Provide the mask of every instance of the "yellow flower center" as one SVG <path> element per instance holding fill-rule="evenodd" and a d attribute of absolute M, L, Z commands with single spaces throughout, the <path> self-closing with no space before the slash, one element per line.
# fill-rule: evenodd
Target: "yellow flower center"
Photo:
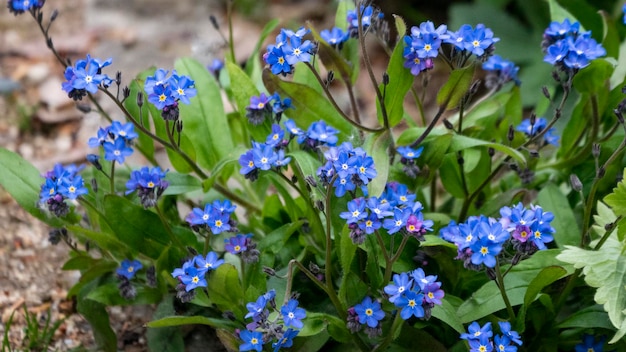
<path fill-rule="evenodd" d="M 254 166 L 254 162 L 253 161 L 249 161 L 248 165 L 250 166 L 248 167 L 253 167 Z"/>
<path fill-rule="evenodd" d="M 237 252 L 241 250 L 241 246 L 237 245 L 234 247 L 235 252 L 236 251 Z"/>
<path fill-rule="evenodd" d="M 76 190 L 77 189 L 73 186 L 70 186 L 68 189 L 68 190 L 70 193 L 74 193 Z"/>
<path fill-rule="evenodd" d="M 475 39 L 472 43 L 472 44 L 474 47 L 478 47 L 480 44 L 480 42 L 476 40 Z"/>
<path fill-rule="evenodd" d="M 260 102 L 257 104 L 257 108 L 259 109 L 263 109 L 265 105 L 264 103 Z"/>
<path fill-rule="evenodd" d="M 352 212 L 353 217 L 358 217 L 360 214 L 361 213 L 357 210 L 353 211 L 355 212 Z"/>
<path fill-rule="evenodd" d="M 265 164 L 266 163 L 268 162 L 268 159 L 264 157 L 261 159 L 261 163 Z"/>
<path fill-rule="evenodd" d="M 416 227 L 413 225 L 409 225 L 408 228 L 408 230 L 412 232 L 416 230 Z"/>
<path fill-rule="evenodd" d="M 487 247 L 482 247 L 481 246 L 480 253 L 484 255 L 488 254 L 488 252 L 489 252 Z"/>
<path fill-rule="evenodd" d="M 221 220 L 216 220 L 215 222 L 215 226 L 217 227 L 221 227 L 223 224 Z"/>
<path fill-rule="evenodd" d="M 134 267 L 131 266 L 127 268 L 127 272 L 132 273 L 134 271 Z"/>
<path fill-rule="evenodd" d="M 192 279 L 192 281 L 194 284 L 199 282 L 199 278 L 198 276 L 194 276 Z"/>
<path fill-rule="evenodd" d="M 164 102 L 165 101 L 167 97 L 163 94 L 162 93 L 159 97 L 159 101 L 162 102 Z"/>
<path fill-rule="evenodd" d="M 434 294 L 431 292 L 430 291 L 427 295 L 430 299 L 434 298 Z"/>
<path fill-rule="evenodd" d="M 284 65 L 285 59 L 283 57 L 279 57 L 278 59 L 278 63 L 282 65 L 283 63 Z"/>
<path fill-rule="evenodd" d="M 254 345 L 258 344 L 258 339 L 256 338 L 252 338 L 250 341 L 250 343 Z"/>
<path fill-rule="evenodd" d="M 177 91 L 178 94 L 180 95 L 184 95 L 184 90 L 182 88 L 178 88 Z"/>
<path fill-rule="evenodd" d="M 522 231 L 520 234 L 520 235 L 522 238 L 526 238 L 528 235 L 529 234 L 525 231 Z"/>
<path fill-rule="evenodd" d="M 416 306 L 416 304 L 415 300 L 409 300 L 408 302 L 408 306 L 412 308 Z"/>
<path fill-rule="evenodd" d="M 152 188 L 156 185 L 154 183 L 150 181 L 151 182 L 148 182 L 147 186 L 149 187 L 147 188 Z"/>
<path fill-rule="evenodd" d="M 539 231 L 535 231 L 534 234 L 535 238 L 540 239 L 541 237 L 541 232 Z"/>
<path fill-rule="evenodd" d="M 413 157 L 414 155 L 414 153 L 412 152 L 410 152 L 408 153 L 407 154 L 408 157 Z"/>
<path fill-rule="evenodd" d="M 361 166 L 359 169 L 360 173 L 363 173 L 361 174 L 365 173 L 366 169 L 365 167 Z"/>
<path fill-rule="evenodd" d="M 365 310 L 365 314 L 368 316 L 374 315 L 373 314 L 373 310 L 370 308 L 369 308 Z"/>
<path fill-rule="evenodd" d="M 373 223 L 371 220 L 367 220 L 365 224 L 366 224 L 366 227 L 370 227 L 374 224 Z"/>
<path fill-rule="evenodd" d="M 425 52 L 426 51 L 430 51 L 432 48 L 430 44 L 426 44 L 424 47 Z"/>

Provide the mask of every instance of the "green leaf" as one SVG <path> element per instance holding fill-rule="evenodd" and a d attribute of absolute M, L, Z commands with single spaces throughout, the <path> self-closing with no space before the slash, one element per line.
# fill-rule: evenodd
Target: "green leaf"
<path fill-rule="evenodd" d="M 149 110 L 146 108 L 141 109 L 141 117 L 140 114 L 140 110 L 136 98 L 138 93 L 143 92 L 143 88 L 142 84 L 147 76 L 151 75 L 153 70 L 141 72 L 137 79 L 133 80 L 129 86 L 130 92 L 129 98 L 124 100 L 124 106 L 128 111 L 136 120 L 141 122 L 143 126 L 150 130 L 150 123 Z M 154 154 L 155 148 L 153 139 L 145 133 L 135 128 L 135 129 L 139 136 L 136 146 L 149 161 L 154 161 Z M 149 103 L 144 100 L 144 106 Z"/>
<path fill-rule="evenodd" d="M 184 340 L 180 329 L 176 327 L 162 327 L 160 328 L 149 328 L 146 332 L 146 336 L 149 349 L 155 351 L 155 350 L 164 351 L 180 351 L 184 350 Z M 153 319 L 160 319 L 175 314 L 173 302 L 174 296 L 168 296 L 158 305 L 153 315 Z"/>
<path fill-rule="evenodd" d="M 197 91 L 197 96 L 191 99 L 191 104 L 179 104 L 180 115 L 184 123 L 183 134 L 187 136 L 195 148 L 197 162 L 202 168 L 210 169 L 234 148 L 230 129 L 222 103 L 221 90 L 213 75 L 200 63 L 196 60 L 191 58 L 181 58 L 176 61 L 175 66 L 177 73 L 190 76 L 195 82 L 195 87 Z"/>
<path fill-rule="evenodd" d="M 524 324 L 526 313 L 529 307 L 541 292 L 544 288 L 563 277 L 567 274 L 567 271 L 563 268 L 559 266 L 552 266 L 544 268 L 529 284 L 524 297 L 523 305 L 518 314 L 519 316 L 517 325 Z M 518 331 L 522 332 L 526 330 L 523 325 Z"/>
<path fill-rule="evenodd" d="M 504 145 L 497 143 L 490 142 L 462 135 L 454 134 L 449 148 L 448 153 L 460 151 L 471 148 L 480 146 L 486 148 L 492 148 L 505 154 L 512 157 L 519 162 L 526 164 L 526 159 L 522 153 L 514 149 Z"/>
<path fill-rule="evenodd" d="M 576 312 L 571 315 L 557 325 L 558 329 L 571 328 L 584 328 L 588 329 L 599 328 L 603 328 L 609 330 L 613 330 L 613 325 L 611 324 L 608 316 L 601 305 L 595 305 Z"/>
<path fill-rule="evenodd" d="M 308 312 L 305 319 L 303 321 L 304 325 L 300 332 L 298 336 L 302 337 L 313 336 L 318 334 L 321 332 L 326 330 L 327 326 L 327 321 L 324 317 L 328 314 L 312 312 Z"/>
<path fill-rule="evenodd" d="M 210 326 L 214 328 L 219 328 L 232 329 L 238 326 L 234 323 L 228 320 L 218 319 L 209 317 L 201 316 L 167 316 L 147 323 L 146 325 L 151 328 L 156 328 L 177 326 L 197 324 Z"/>
<path fill-rule="evenodd" d="M 442 86 L 437 95 L 436 101 L 439 106 L 446 109 L 451 109 L 457 107 L 461 99 L 465 96 L 469 89 L 471 84 L 475 67 L 472 63 L 472 65 L 459 69 L 454 70 L 450 75 L 446 83 Z"/>
<path fill-rule="evenodd" d="M 210 177 L 209 177 L 202 182 L 202 188 L 204 192 L 208 192 L 213 186 L 216 181 L 220 178 L 223 180 L 228 174 L 229 169 L 231 173 L 233 169 L 239 169 L 238 162 L 241 155 L 245 153 L 249 149 L 242 146 L 238 146 L 231 150 L 228 155 L 221 160 L 212 168 Z M 222 175 L 223 172 L 227 174 Z"/>
<path fill-rule="evenodd" d="M 459 167 L 456 156 L 451 153 L 446 155 L 442 160 L 441 168 L 439 168 L 440 176 L 441 181 L 446 191 L 456 198 L 463 198 L 466 196 L 464 190 Z"/>
<path fill-rule="evenodd" d="M 513 306 L 523 304 L 525 295 L 530 282 L 546 267 L 551 266 L 560 266 L 566 269 L 567 274 L 573 273 L 573 268 L 568 265 L 564 265 L 555 258 L 560 251 L 556 249 L 538 251 L 530 258 L 521 262 L 512 269 L 504 279 L 506 291 L 510 301 Z M 480 288 L 468 299 L 462 304 L 457 311 L 459 318 L 462 323 L 467 323 L 484 317 L 495 312 L 505 309 L 505 305 L 499 290 L 494 281 L 489 281 Z"/>
<path fill-rule="evenodd" d="M 537 197 L 537 204 L 541 206 L 546 211 L 551 211 L 554 215 L 554 220 L 550 223 L 555 230 L 553 235 L 557 245 L 562 248 L 566 245 L 572 245 L 580 243 L 580 230 L 575 215 L 564 194 L 556 185 L 549 183 L 539 193 Z"/>
<path fill-rule="evenodd" d="M 38 170 L 27 161 L 17 154 L 4 148 L 0 148 L 0 184 L 18 203 L 22 208 L 35 217 L 53 227 L 62 227 L 64 222 L 60 219 L 49 214 L 38 207 L 39 193 L 42 185 L 45 181 Z"/>
<path fill-rule="evenodd" d="M 95 340 L 100 350 L 107 352 L 117 352 L 117 338 L 115 333 L 111 327 L 109 321 L 109 316 L 105 305 L 86 298 L 85 296 L 98 284 L 95 281 L 90 284 L 83 287 L 78 296 L 76 309 L 89 323 L 92 329 Z"/>
<path fill-rule="evenodd" d="M 398 40 L 390 58 L 387 70 L 389 77 L 389 83 L 386 87 L 382 84 L 378 87 L 381 91 L 385 90 L 385 106 L 390 128 L 396 125 L 402 120 L 404 113 L 404 109 L 403 105 L 406 94 L 410 89 L 414 81 L 415 77 L 411 74 L 410 70 L 404 67 L 405 60 L 403 55 L 404 49 L 404 40 Z M 400 39 L 406 34 L 406 26 L 403 20 L 400 16 L 394 15 L 396 25 Z M 384 125 L 383 117 L 380 104 L 377 100 L 377 113 L 379 124 Z"/>
<path fill-rule="evenodd" d="M 459 333 L 465 333 L 466 331 L 460 321 L 456 311 L 457 309 L 445 296 L 442 300 L 442 305 L 435 305 L 432 310 L 432 316 L 440 320 L 456 330 Z"/>
<path fill-rule="evenodd" d="M 194 176 L 187 174 L 183 174 L 175 172 L 168 172 L 165 179 L 169 184 L 167 188 L 163 193 L 163 196 L 170 195 L 178 195 L 200 190 L 202 187 L 200 179 Z"/>
<path fill-rule="evenodd" d="M 253 96 L 259 96 L 260 94 L 259 90 L 255 87 L 254 83 L 238 65 L 227 60 L 226 66 L 230 81 L 230 89 L 234 98 L 237 108 L 243 120 L 247 121 L 246 114 L 246 108 L 250 103 L 250 98 Z M 249 122 L 246 123 L 250 133 L 253 138 L 258 141 L 264 141 L 267 136 L 271 131 L 271 123 L 269 119 L 265 119 L 264 123 L 253 127 Z"/>
<path fill-rule="evenodd" d="M 75 235 L 80 238 L 95 243 L 99 247 L 115 253 L 122 253 L 130 255 L 130 251 L 127 245 L 121 241 L 117 239 L 114 235 L 107 232 L 90 230 L 81 226 L 74 225 L 70 225 L 66 227 L 68 231 L 70 231 Z"/>
<path fill-rule="evenodd" d="M 268 251 L 275 254 L 279 252 L 284 246 L 287 241 L 293 233 L 300 229 L 305 221 L 304 220 L 301 220 L 286 224 L 272 231 L 259 241 L 257 247 L 261 252 Z"/>
<path fill-rule="evenodd" d="M 87 294 L 86 298 L 103 304 L 107 306 L 139 305 L 144 304 L 155 304 L 160 302 L 162 298 L 162 294 L 159 289 L 146 287 L 141 285 L 137 285 L 136 290 L 137 294 L 134 300 L 127 300 L 120 295 L 120 290 L 117 282 L 113 282 L 101 285 L 91 291 Z"/>
<path fill-rule="evenodd" d="M 612 193 L 608 195 L 604 198 L 604 202 L 611 207 L 616 216 L 626 216 L 626 179 L 624 179 L 616 185 Z M 626 169 L 624 169 L 624 174 L 626 177 Z"/>
<path fill-rule="evenodd" d="M 574 87 L 581 93 L 596 94 L 603 93 L 608 90 L 607 82 L 611 76 L 615 68 L 614 64 L 605 59 L 601 58 L 600 59 L 592 60 L 588 66 L 581 70 L 574 76 L 573 83 Z"/>
<path fill-rule="evenodd" d="M 336 237 L 336 242 L 339 242 L 337 254 L 339 256 L 342 272 L 341 279 L 341 283 L 339 291 L 339 297 L 344 305 L 348 306 L 347 299 L 345 295 L 345 289 L 347 284 L 348 276 L 350 275 L 351 271 L 350 272 L 351 265 L 356 253 L 357 247 L 353 242 L 349 235 L 350 230 L 346 224 L 338 239 Z"/>
<path fill-rule="evenodd" d="M 557 259 L 583 269 L 584 279 L 588 285 L 597 289 L 594 299 L 597 303 L 603 305 L 609 316 L 611 322 L 618 331 L 609 343 L 614 343 L 623 337 L 626 332 L 626 289 L 626 258 L 623 254 L 626 249 L 623 242 L 618 241 L 617 234 L 613 232 L 600 249 L 595 251 L 587 250 L 572 246 L 566 246 L 562 253 L 558 255 Z M 592 248 L 597 243 L 597 239 L 590 244 Z"/>
<path fill-rule="evenodd" d="M 290 97 L 295 110 L 296 117 L 294 119 L 298 125 L 305 128 L 315 121 L 323 120 L 330 125 L 338 130 L 345 136 L 351 136 L 353 131 L 352 127 L 331 104 L 326 98 L 312 88 L 305 85 L 281 80 L 278 76 L 272 74 L 268 69 L 263 70 L 263 81 L 268 91 L 277 91 L 283 97 Z"/>
<path fill-rule="evenodd" d="M 66 261 L 61 270 L 83 270 L 94 265 L 103 259 L 95 259 L 88 255 L 80 254 Z"/>
<path fill-rule="evenodd" d="M 243 311 L 241 307 L 243 306 L 243 289 L 239 280 L 239 276 L 236 268 L 231 264 L 224 264 L 219 267 L 210 275 L 207 288 L 209 296 L 221 311 L 233 311 L 236 317 L 243 320 Z"/>
<path fill-rule="evenodd" d="M 377 175 L 368 185 L 368 192 L 371 197 L 377 197 L 381 195 L 388 180 L 390 164 L 389 149 L 392 142 L 390 132 L 386 130 L 375 134 L 369 134 L 364 144 L 364 148 L 368 154 L 373 158 Z"/>

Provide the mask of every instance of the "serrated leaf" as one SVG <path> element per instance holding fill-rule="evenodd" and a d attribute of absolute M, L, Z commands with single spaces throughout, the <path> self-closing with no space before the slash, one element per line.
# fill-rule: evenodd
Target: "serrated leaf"
<path fill-rule="evenodd" d="M 450 75 L 446 83 L 442 86 L 437 95 L 436 102 L 437 100 L 437 105 L 446 109 L 451 109 L 457 107 L 460 101 L 469 90 L 473 77 L 475 66 L 471 65 L 463 68 L 454 70 Z"/>
<path fill-rule="evenodd" d="M 626 256 L 624 256 L 624 244 L 618 241 L 616 233 L 612 233 L 601 248 L 595 251 L 587 250 L 572 246 L 566 246 L 562 253 L 558 255 L 557 259 L 567 263 L 573 264 L 575 268 L 582 268 L 585 282 L 590 286 L 597 289 L 594 299 L 597 303 L 603 305 L 608 314 L 612 324 L 618 331 L 609 343 L 614 343 L 626 334 L 626 285 Z M 596 240 L 591 243 L 592 247 Z"/>
<path fill-rule="evenodd" d="M 611 207 L 616 216 L 626 216 L 626 180 L 622 180 L 621 182 L 617 184 L 616 188 L 614 188 L 612 193 L 608 195 L 604 198 L 604 202 Z M 626 177 L 626 168 L 623 173 Z"/>

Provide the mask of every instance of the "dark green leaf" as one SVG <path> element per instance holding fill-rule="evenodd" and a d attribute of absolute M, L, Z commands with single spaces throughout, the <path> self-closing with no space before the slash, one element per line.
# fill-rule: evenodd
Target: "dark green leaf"
<path fill-rule="evenodd" d="M 246 114 L 246 107 L 249 106 L 251 97 L 260 95 L 259 90 L 255 87 L 254 83 L 238 65 L 227 60 L 226 65 L 230 80 L 230 88 L 238 110 L 243 120 L 247 121 Z M 271 123 L 267 118 L 264 123 L 253 127 L 249 122 L 245 123 L 252 137 L 257 141 L 264 141 L 271 130 Z M 268 89 L 270 92 L 274 90 Z"/>
<path fill-rule="evenodd" d="M 78 255 L 66 261 L 61 270 L 84 270 L 93 265 L 103 259 L 95 259 L 90 256 L 86 255 Z"/>
<path fill-rule="evenodd" d="M 232 264 L 223 264 L 210 274 L 208 282 L 208 292 L 209 296 L 217 306 L 217 307 L 223 311 L 232 311 L 238 319 L 243 319 L 243 312 L 242 307 L 244 303 L 243 300 L 243 289 L 239 280 L 238 270 Z"/>
<path fill-rule="evenodd" d="M 392 142 L 392 139 L 388 131 L 384 131 L 379 133 L 369 135 L 365 141 L 364 148 L 368 154 L 373 158 L 375 168 L 377 172 L 377 176 L 368 184 L 368 194 L 372 197 L 377 197 L 381 195 L 388 180 L 390 163 L 389 148 Z"/>
<path fill-rule="evenodd" d="M 446 83 L 442 86 L 437 95 L 437 105 L 438 105 L 447 109 L 451 109 L 457 107 L 461 99 L 465 96 L 469 89 L 472 81 L 475 67 L 474 64 L 463 68 L 454 70 L 450 75 Z"/>
<path fill-rule="evenodd" d="M 352 135 L 352 126 L 344 120 L 340 113 L 336 110 L 328 100 L 315 90 L 305 85 L 281 80 L 278 76 L 274 75 L 267 69 L 263 71 L 263 80 L 268 91 L 277 91 L 283 97 L 291 97 L 297 117 L 293 118 L 300 127 L 306 128 L 312 123 L 316 121 L 323 120 L 327 123 L 341 132 L 344 136 L 348 136 Z"/>
<path fill-rule="evenodd" d="M 147 340 L 149 349 L 153 351 L 159 350 L 160 351 L 180 351 L 184 350 L 184 340 L 180 329 L 176 327 L 163 327 L 161 328 L 149 328 L 146 333 Z M 152 318 L 155 319 L 160 319 L 175 314 L 175 310 L 173 304 L 173 296 L 167 296 L 157 307 Z"/>
<path fill-rule="evenodd" d="M 67 226 L 68 231 L 70 231 L 75 235 L 80 238 L 91 242 L 99 247 L 112 252 L 117 253 L 124 253 L 130 256 L 130 251 L 127 245 L 118 239 L 113 235 L 107 232 L 99 231 L 95 231 L 85 228 L 81 226 L 73 225 Z"/>
<path fill-rule="evenodd" d="M 537 204 L 541 206 L 546 211 L 551 211 L 554 215 L 554 220 L 550 223 L 555 230 L 554 237 L 557 245 L 562 248 L 566 245 L 576 245 L 580 243 L 580 230 L 574 213 L 562 191 L 556 185 L 549 183 L 539 193 L 537 197 Z"/>
<path fill-rule="evenodd" d="M 117 340 L 116 335 L 110 325 L 108 312 L 105 310 L 106 306 L 102 304 L 89 299 L 85 297 L 90 291 L 96 287 L 96 282 L 93 283 L 84 287 L 80 292 L 78 296 L 76 309 L 89 323 L 92 329 L 95 340 L 100 350 L 107 352 L 117 352 Z"/>
<path fill-rule="evenodd" d="M 600 58 L 596 60 L 592 60 L 588 66 L 581 70 L 574 76 L 573 83 L 574 87 L 581 93 L 596 94 L 603 94 L 608 91 L 608 80 L 611 76 L 615 67 L 612 63 L 605 59 Z"/>
<path fill-rule="evenodd" d="M 303 220 L 299 220 L 292 223 L 286 224 L 272 231 L 259 241 L 257 247 L 261 252 L 266 250 L 272 253 L 277 253 L 284 247 L 285 243 L 291 235 L 301 228 L 304 222 Z"/>
<path fill-rule="evenodd" d="M 387 113 L 389 125 L 391 127 L 395 126 L 401 121 L 404 114 L 404 109 L 403 105 L 406 94 L 410 89 L 414 81 L 415 77 L 411 74 L 410 70 L 404 67 L 405 60 L 403 55 L 404 49 L 404 40 L 399 40 L 394 49 L 387 68 L 387 73 L 389 76 L 389 84 L 385 87 L 381 84 L 379 88 L 381 92 L 385 89 L 385 106 Z M 406 26 L 400 16 L 394 15 L 395 20 L 399 36 L 402 38 L 406 31 Z M 384 125 L 381 109 L 379 102 L 377 101 L 378 120 L 381 125 Z"/>
<path fill-rule="evenodd" d="M 191 104 L 179 104 L 181 118 L 184 122 L 184 128 L 182 133 L 188 137 L 191 143 L 195 147 L 197 163 L 203 168 L 210 169 L 231 151 L 234 146 L 231 137 L 230 128 L 223 108 L 220 87 L 211 73 L 197 60 L 189 58 L 183 58 L 176 61 L 175 66 L 178 73 L 190 76 L 195 82 L 195 87 L 197 91 L 197 96 L 191 99 Z"/>
<path fill-rule="evenodd" d="M 615 329 L 612 324 L 611 324 L 607 313 L 601 305 L 595 305 L 576 312 L 571 315 L 566 319 L 557 325 L 558 328 L 587 328 L 585 329 L 601 328 L 611 330 Z"/>
<path fill-rule="evenodd" d="M 112 282 L 107 284 L 101 285 L 88 293 L 86 298 L 103 304 L 107 306 L 113 306 L 151 304 L 155 304 L 160 302 L 162 298 L 162 294 L 158 289 L 150 288 L 140 285 L 135 285 L 137 296 L 132 300 L 127 300 L 120 295 L 120 290 L 117 282 Z"/>
<path fill-rule="evenodd" d="M 448 300 L 446 296 L 442 300 L 442 305 L 436 305 L 432 310 L 432 316 L 440 320 L 456 330 L 459 333 L 464 333 L 466 332 L 457 315 L 457 307 L 453 306 Z"/>
<path fill-rule="evenodd" d="M 146 325 L 151 328 L 169 327 L 174 326 L 189 325 L 194 324 L 207 325 L 216 328 L 220 328 L 231 329 L 238 326 L 232 322 L 228 320 L 219 319 L 202 316 L 167 316 L 147 323 Z"/>
<path fill-rule="evenodd" d="M 45 180 L 37 169 L 17 154 L 4 148 L 0 148 L 0 184 L 18 203 L 25 210 L 40 220 L 54 227 L 63 227 L 63 222 L 61 219 L 54 217 L 40 209 L 37 204 L 39 200 L 39 194 L 41 187 Z"/>

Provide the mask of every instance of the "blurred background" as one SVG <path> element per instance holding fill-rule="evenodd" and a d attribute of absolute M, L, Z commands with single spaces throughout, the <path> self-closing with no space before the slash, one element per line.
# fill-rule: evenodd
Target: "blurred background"
<path fill-rule="evenodd" d="M 102 59 L 113 57 L 113 64 L 106 72 L 111 76 L 121 70 L 123 86 L 141 71 L 151 66 L 171 69 L 177 57 L 192 56 L 208 65 L 214 58 L 222 59 L 225 47 L 219 33 L 212 27 L 208 16 L 215 16 L 223 32 L 227 33 L 226 0 L 46 0 L 44 13 L 48 16 L 56 9 L 59 14 L 50 31 L 55 45 L 61 54 L 74 60 L 85 57 L 87 53 Z M 82 163 L 89 150 L 86 142 L 104 121 L 97 113 L 83 114 L 61 89 L 63 69 L 47 48 L 37 24 L 28 13 L 15 17 L 4 6 L 0 11 L 0 146 L 19 153 L 43 172 L 57 163 Z M 67 290 L 76 279 L 76 275 L 60 270 L 68 252 L 64 246 L 52 247 L 47 240 L 48 229 L 23 212 L 4 190 L 0 189 L 0 308 L 4 324 L 13 311 L 25 305 L 32 313 L 52 315 L 53 320 L 65 319 L 55 338 L 55 346 L 61 350 L 93 345 L 88 326 L 74 311 L 72 302 L 66 300 Z M 373 2 L 387 15 L 398 14 L 405 19 L 409 27 L 430 19 L 437 25 L 445 23 L 451 31 L 463 24 L 485 23 L 501 39 L 496 46 L 496 53 L 520 65 L 521 88 L 525 106 L 531 106 L 541 95 L 541 87 L 550 75 L 551 66 L 543 63 L 540 45 L 543 31 L 550 22 L 548 3 L 544 0 L 477 0 L 471 1 L 382 0 Z M 337 0 L 236 0 L 233 21 L 235 51 L 239 62 L 243 64 L 255 45 L 260 31 L 268 20 L 276 18 L 281 21 L 280 27 L 295 29 L 310 21 L 319 29 L 332 28 Z M 584 20 L 583 25 L 599 42 L 606 36 L 613 39 L 604 45 L 610 53 L 619 51 L 619 39 L 624 37 L 624 26 L 618 26 L 617 33 L 604 33 L 603 20 L 621 22 L 622 0 L 559 0 L 560 4 L 575 16 Z M 143 323 L 151 317 L 150 307 L 132 311 L 115 307 L 112 312 L 113 323 L 120 339 L 120 350 L 145 350 Z M 366 112 L 374 112 L 374 96 L 366 79 L 360 79 L 357 86 L 361 108 Z M 18 348 L 22 342 L 24 318 L 17 313 L 10 338 Z M 383 72 L 387 60 L 375 41 L 370 42 L 376 72 Z M 109 101 L 100 97 L 101 104 L 114 118 L 122 119 Z M 198 336 L 189 336 L 190 346 L 206 344 L 207 335 Z M 445 78 L 434 71 L 433 80 Z M 5 328 L 0 324 L 0 336 Z M 392 32 L 392 42 L 397 35 Z"/>

